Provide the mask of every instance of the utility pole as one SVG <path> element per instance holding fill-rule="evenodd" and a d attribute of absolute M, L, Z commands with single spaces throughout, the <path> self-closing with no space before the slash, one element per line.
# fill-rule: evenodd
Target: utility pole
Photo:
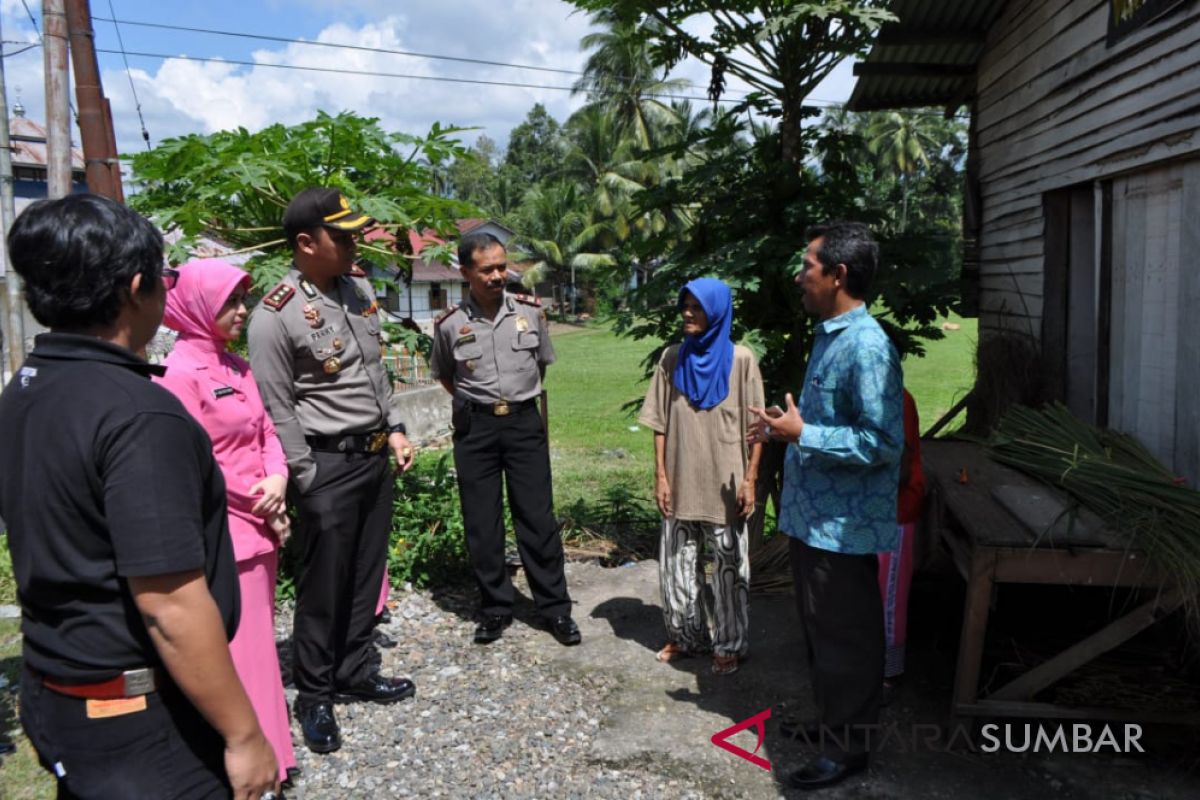
<path fill-rule="evenodd" d="M 53 199 L 64 197 L 71 192 L 71 151 L 69 103 L 68 56 L 68 28 L 64 0 L 43 0 L 43 39 L 47 136 L 47 162 L 48 198 Z"/>
<path fill-rule="evenodd" d="M 4 339 L 8 360 L 8 376 L 14 376 L 25 359 L 24 335 L 24 313 L 20 278 L 9 264 L 7 245 L 7 234 L 15 217 L 12 160 L 8 112 L 3 59 L 0 59 L 0 133 L 0 277 L 4 277 L 5 291 Z"/>
<path fill-rule="evenodd" d="M 70 45 L 71 62 L 73 66 L 78 107 L 78 117 L 89 192 L 123 202 L 119 162 L 112 144 L 111 117 L 107 101 L 104 97 L 96 54 L 89 0 L 66 0 L 66 11 Z"/>

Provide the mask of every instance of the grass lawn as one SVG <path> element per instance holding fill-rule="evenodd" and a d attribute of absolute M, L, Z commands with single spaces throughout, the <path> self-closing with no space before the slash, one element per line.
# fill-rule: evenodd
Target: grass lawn
<path fill-rule="evenodd" d="M 590 326 L 556 331 L 554 342 L 558 358 L 547 374 L 556 507 L 563 509 L 580 498 L 598 502 L 613 485 L 624 483 L 649 501 L 652 496 L 653 464 L 653 439 L 651 431 L 637 424 L 635 416 L 621 407 L 630 400 L 640 400 L 646 389 L 640 362 L 655 343 L 617 337 L 604 327 Z M 957 330 L 946 330 L 944 339 L 928 343 L 926 357 L 906 359 L 904 363 L 905 383 L 917 402 L 923 429 L 928 429 L 968 392 L 974 382 L 974 355 L 977 338 L 977 321 L 953 316 L 938 321 L 960 326 Z"/>
<path fill-rule="evenodd" d="M 653 345 L 650 341 L 619 338 L 602 326 L 559 329 L 553 340 L 558 361 L 547 370 L 552 465 L 556 508 L 564 509 L 578 500 L 599 501 L 612 486 L 624 484 L 652 503 L 654 458 L 652 432 L 637 423 L 634 412 L 622 410 L 622 406 L 632 400 L 640 401 L 646 389 L 640 362 Z"/>
<path fill-rule="evenodd" d="M 18 747 L 17 753 L 4 757 L 0 765 L 0 798 L 7 800 L 48 800 L 56 796 L 54 780 L 40 767 L 32 747 L 19 728 L 17 717 L 17 697 L 14 691 L 20 671 L 20 643 L 19 624 L 17 620 L 0 619 L 0 674 L 7 682 L 4 688 L 0 689 L 0 741 L 14 741 Z M 7 558 L 6 552 L 1 556 Z"/>
<path fill-rule="evenodd" d="M 960 326 L 959 330 L 946 330 L 944 339 L 927 343 L 927 355 L 922 358 L 909 357 L 903 363 L 905 384 L 916 401 L 923 431 L 927 430 L 972 388 L 975 377 L 975 351 L 977 340 L 977 319 L 964 319 L 954 314 L 936 324 L 947 323 Z M 948 430 L 954 430 L 965 420 L 965 414 L 960 414 Z"/>

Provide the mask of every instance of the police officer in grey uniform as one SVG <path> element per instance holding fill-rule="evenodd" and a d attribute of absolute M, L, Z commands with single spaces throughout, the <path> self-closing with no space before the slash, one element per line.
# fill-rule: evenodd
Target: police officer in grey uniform
<path fill-rule="evenodd" d="M 340 735 L 332 706 L 334 700 L 363 699 L 389 703 L 414 695 L 415 688 L 410 680 L 385 677 L 372 671 L 369 658 L 376 603 L 385 568 L 394 489 L 388 454 L 394 455 L 398 470 L 408 470 L 414 456 L 398 413 L 391 404 L 393 390 L 382 361 L 380 320 L 371 285 L 355 264 L 355 235 L 374 220 L 354 211 L 337 189 L 311 188 L 300 192 L 287 207 L 282 224 L 293 251 L 293 269 L 264 299 L 252 316 L 248 328 L 250 362 L 264 401 L 287 455 L 290 473 L 289 494 L 298 511 L 302 565 L 298 580 L 293 632 L 296 709 L 307 747 L 315 752 L 330 752 L 340 747 Z"/>
<path fill-rule="evenodd" d="M 552 506 L 552 490 L 547 431 L 537 409 L 545 366 L 555 361 L 544 314 L 535 298 L 507 293 L 507 255 L 501 241 L 486 233 L 464 236 L 458 250 L 461 272 L 469 285 L 469 298 L 436 319 L 431 372 L 453 396 L 454 453 L 469 554 L 481 595 L 476 643 L 494 642 L 511 622 L 514 591 L 505 562 L 505 534 L 501 490 L 504 481 L 516 529 L 518 549 L 538 611 L 553 636 L 564 645 L 578 644 L 582 637 L 570 615 L 571 603 L 566 587 L 563 548 Z"/>

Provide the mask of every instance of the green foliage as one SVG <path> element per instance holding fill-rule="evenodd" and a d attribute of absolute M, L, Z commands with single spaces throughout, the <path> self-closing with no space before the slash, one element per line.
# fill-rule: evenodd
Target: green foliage
<path fill-rule="evenodd" d="M 469 201 L 473 198 L 485 199 L 489 193 L 489 177 L 495 170 L 497 158 L 496 143 L 490 138 L 481 133 L 474 146 L 454 160 L 447 171 L 452 192 L 455 197 Z"/>
<path fill-rule="evenodd" d="M 587 93 L 590 103 L 603 111 L 623 138 L 639 149 L 649 149 L 657 143 L 659 135 L 675 118 L 673 109 L 662 96 L 687 90 L 689 86 L 686 80 L 666 78 L 666 68 L 654 62 L 646 39 L 639 28 L 646 26 L 661 31 L 661 27 L 655 20 L 622 21 L 609 8 L 592 13 L 592 25 L 601 26 L 601 30 L 586 35 L 581 41 L 581 48 L 592 51 L 585 65 L 584 74 L 575 84 L 574 91 Z"/>
<path fill-rule="evenodd" d="M 270 286 L 286 272 L 291 258 L 281 231 L 282 214 L 292 196 L 307 186 L 336 186 L 360 209 L 386 224 L 401 229 L 428 228 L 449 234 L 455 219 L 475 211 L 465 203 L 440 197 L 434 192 L 438 175 L 450 161 L 466 152 L 454 136 L 462 129 L 444 128 L 436 123 L 425 137 L 385 131 L 376 120 L 346 112 L 333 116 L 320 111 L 316 119 L 295 126 L 273 125 L 252 134 L 244 128 L 205 135 L 194 134 L 166 140 L 152 150 L 129 155 L 138 192 L 130 197 L 130 206 L 156 220 L 166 230 L 179 230 L 184 237 L 168 254 L 173 262 L 185 261 L 200 235 L 210 235 L 239 249 L 257 253 L 248 266 L 259 289 Z M 365 255 L 384 261 L 396 260 L 393 251 L 373 246 L 362 246 Z"/>
<path fill-rule="evenodd" d="M 599 499 L 579 498 L 562 513 L 562 535 L 565 543 L 586 547 L 597 541 L 605 542 L 606 556 L 604 560 L 609 564 L 620 564 L 631 558 L 639 559 L 652 558 L 656 553 L 661 520 L 652 498 L 647 496 L 648 481 L 640 485 L 628 479 L 606 486 Z"/>
<path fill-rule="evenodd" d="M 605 223 L 596 221 L 588 214 L 586 197 L 582 196 L 576 184 L 565 181 L 537 185 L 528 192 L 519 214 L 521 234 L 513 251 L 515 257 L 532 262 L 522 277 L 526 285 L 531 287 L 546 280 L 553 282 L 555 302 L 564 302 L 568 296 L 567 288 L 574 283 L 578 274 L 615 264 L 611 255 L 588 251 L 588 246 L 603 234 Z"/>
<path fill-rule="evenodd" d="M 667 343 L 679 339 L 675 302 L 679 287 L 695 276 L 714 275 L 728 282 L 735 291 L 734 337 L 750 344 L 759 354 L 768 391 L 776 398 L 800 385 L 811 341 L 811 325 L 793 281 L 807 242 L 806 227 L 831 219 L 857 219 L 886 234 L 889 209 L 877 203 L 867 184 L 871 175 L 845 167 L 851 140 L 813 127 L 805 129 L 800 143 L 807 153 L 820 152 L 823 158 L 798 170 L 781 169 L 781 136 L 777 131 L 751 141 L 744 125 L 725 118 L 708 132 L 708 155 L 677 180 L 641 194 L 638 199 L 643 209 L 689 204 L 696 220 L 687 237 L 652 237 L 641 246 L 645 261 L 658 260 L 650 282 L 634 294 L 618 321 L 621 331 Z M 882 235 L 883 263 L 868 301 L 885 321 L 908 330 L 901 337 L 902 349 L 920 353 L 920 339 L 941 338 L 933 320 L 949 311 L 956 295 L 956 239 L 912 230 L 905 237 Z M 661 346 L 648 355 L 644 365 L 649 371 L 661 351 Z"/>
<path fill-rule="evenodd" d="M 711 72 L 708 94 L 715 101 L 724 95 L 727 75 L 733 75 L 753 89 L 734 108 L 736 114 L 748 109 L 781 120 L 783 161 L 798 165 L 805 154 L 798 146 L 804 112 L 803 101 L 843 58 L 864 52 L 880 24 L 896 18 L 887 9 L 889 0 L 825 0 L 818 2 L 743 0 L 570 0 L 576 7 L 599 15 L 632 42 L 631 46 L 645 46 L 651 65 L 670 69 L 689 56 L 709 66 Z"/>
<path fill-rule="evenodd" d="M 557 173 L 561 166 L 563 143 L 560 124 L 547 111 L 541 103 L 536 103 L 528 113 L 525 120 L 512 129 L 504 161 L 504 167 L 512 172 L 518 182 L 527 188 Z"/>
<path fill-rule="evenodd" d="M 457 483 L 451 468 L 452 456 L 449 451 L 436 456 L 428 455 L 419 459 L 411 470 L 398 478 L 392 520 L 392 531 L 388 554 L 389 575 L 393 584 L 411 582 L 414 586 L 423 587 L 463 579 L 470 575 Z"/>
<path fill-rule="evenodd" d="M 8 538 L 6 532 L 0 531 L 0 604 L 16 604 L 17 588 L 11 556 L 8 546 Z"/>
<path fill-rule="evenodd" d="M 405 474 L 397 476 L 387 557 L 389 579 L 393 586 L 410 581 L 414 586 L 423 587 L 460 580 L 470 575 L 457 483 L 452 470 L 452 454 L 448 452 L 419 454 L 413 467 Z M 281 554 L 276 594 L 277 600 L 292 600 L 295 595 L 295 580 L 302 562 L 300 536 L 293 536 Z"/>

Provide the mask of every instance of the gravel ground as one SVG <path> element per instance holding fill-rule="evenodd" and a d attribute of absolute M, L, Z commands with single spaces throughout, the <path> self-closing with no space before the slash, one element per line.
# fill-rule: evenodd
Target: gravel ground
<path fill-rule="evenodd" d="M 293 798 L 440 797 L 505 798 L 536 797 L 643 798 L 704 796 L 696 786 L 662 774 L 651 760 L 636 764 L 599 763 L 591 757 L 592 742 L 609 710 L 608 699 L 617 688 L 617 681 L 603 674 L 569 674 L 548 664 L 549 649 L 562 647 L 545 631 L 531 626 L 532 609 L 517 607 L 517 620 L 500 641 L 486 647 L 472 644 L 473 589 L 434 593 L 407 589 L 392 593 L 392 622 L 381 627 L 398 645 L 381 651 L 383 674 L 412 677 L 418 689 L 415 698 L 390 706 L 362 703 L 335 706 L 344 742 L 341 751 L 323 756 L 307 751 L 297 725 L 292 728 L 301 773 L 286 796 Z M 286 678 L 291 609 L 282 609 L 278 630 Z M 295 689 L 287 688 L 289 704 L 295 697 Z"/>

